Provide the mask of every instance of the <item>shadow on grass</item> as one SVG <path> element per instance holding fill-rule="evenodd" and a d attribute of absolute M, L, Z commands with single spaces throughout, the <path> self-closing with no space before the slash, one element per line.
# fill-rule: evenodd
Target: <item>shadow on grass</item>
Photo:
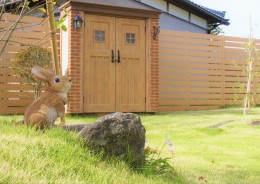
<path fill-rule="evenodd" d="M 238 115 L 242 115 L 243 111 L 242 112 L 242 108 L 235 108 L 237 109 L 231 108 L 222 108 L 220 109 L 213 110 L 197 111 L 184 111 L 166 112 L 160 112 L 155 114 L 158 115 L 162 115 L 179 116 L 184 116 L 184 115 L 188 117 L 190 116 L 194 116 L 211 115 L 217 115 L 215 116 L 224 115 L 231 115 L 229 114 Z M 253 111 L 252 113 L 254 113 Z"/>
<path fill-rule="evenodd" d="M 224 130 L 220 128 L 213 128 L 215 129 L 209 128 L 197 128 L 196 130 L 200 132 L 201 133 L 208 134 L 206 135 L 212 136 L 216 136 L 220 135 L 224 133 Z"/>

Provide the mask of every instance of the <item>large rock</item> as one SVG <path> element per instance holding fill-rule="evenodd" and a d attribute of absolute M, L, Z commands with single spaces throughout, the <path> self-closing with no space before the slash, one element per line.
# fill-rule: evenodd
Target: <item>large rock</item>
<path fill-rule="evenodd" d="M 114 156 L 119 157 L 131 162 L 134 167 L 139 167 L 144 163 L 145 159 L 144 151 L 145 139 L 145 127 L 141 124 L 141 120 L 138 115 L 131 113 L 112 113 L 98 119 L 95 123 L 85 126 L 79 133 L 87 142 L 92 149 L 99 152 L 103 152 L 105 156 Z"/>

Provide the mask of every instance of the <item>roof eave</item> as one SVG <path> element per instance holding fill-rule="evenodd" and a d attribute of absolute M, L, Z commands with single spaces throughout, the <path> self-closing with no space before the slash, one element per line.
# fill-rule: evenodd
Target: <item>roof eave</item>
<path fill-rule="evenodd" d="M 196 15 L 203 16 L 203 18 L 207 19 L 207 20 L 212 22 L 212 23 L 216 22 L 220 23 L 224 25 L 228 25 L 231 24 L 227 21 L 229 21 L 229 19 L 225 19 L 211 13 L 199 6 L 195 6 L 195 3 L 189 2 L 191 1 L 175 0 L 165 0 L 168 2 L 172 4 L 190 12 Z"/>

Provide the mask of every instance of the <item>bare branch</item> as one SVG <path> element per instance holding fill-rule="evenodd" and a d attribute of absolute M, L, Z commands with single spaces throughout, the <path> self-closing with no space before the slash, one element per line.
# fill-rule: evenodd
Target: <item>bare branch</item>
<path fill-rule="evenodd" d="M 5 10 L 6 0 L 4 0 L 3 6 L 1 10 L 0 17 L 0 22 L 2 19 L 2 15 L 4 14 Z"/>
<path fill-rule="evenodd" d="M 9 28 L 15 28 L 18 24 L 21 19 L 23 14 L 25 10 L 27 0 L 25 0 L 23 6 L 23 7 L 17 21 Z M 7 45 L 8 41 L 10 38 L 14 30 L 11 30 L 10 34 L 8 36 L 7 40 L 4 44 L 0 52 L 0 56 L 2 54 L 4 50 Z M 6 31 L 6 32 L 2 37 L 1 39 L 3 39 L 5 35 L 6 35 L 8 31 Z"/>
<path fill-rule="evenodd" d="M 22 2 L 22 0 L 18 0 L 9 2 L 6 3 L 6 0 L 4 0 L 4 3 L 2 4 L 0 4 L 0 7 L 5 7 L 6 5 L 15 4 L 18 2 Z"/>

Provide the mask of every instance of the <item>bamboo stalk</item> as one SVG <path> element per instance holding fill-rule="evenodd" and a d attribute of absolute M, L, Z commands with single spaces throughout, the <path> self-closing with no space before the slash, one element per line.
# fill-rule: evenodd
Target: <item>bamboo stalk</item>
<path fill-rule="evenodd" d="M 53 5 L 53 1 L 51 0 L 46 0 L 47 12 L 49 19 L 49 25 L 51 32 L 51 37 L 52 53 L 54 62 L 55 70 L 55 71 L 58 76 L 59 72 L 59 65 L 58 58 L 57 41 L 56 30 L 55 26 L 54 22 L 55 24 L 54 14 Z"/>

